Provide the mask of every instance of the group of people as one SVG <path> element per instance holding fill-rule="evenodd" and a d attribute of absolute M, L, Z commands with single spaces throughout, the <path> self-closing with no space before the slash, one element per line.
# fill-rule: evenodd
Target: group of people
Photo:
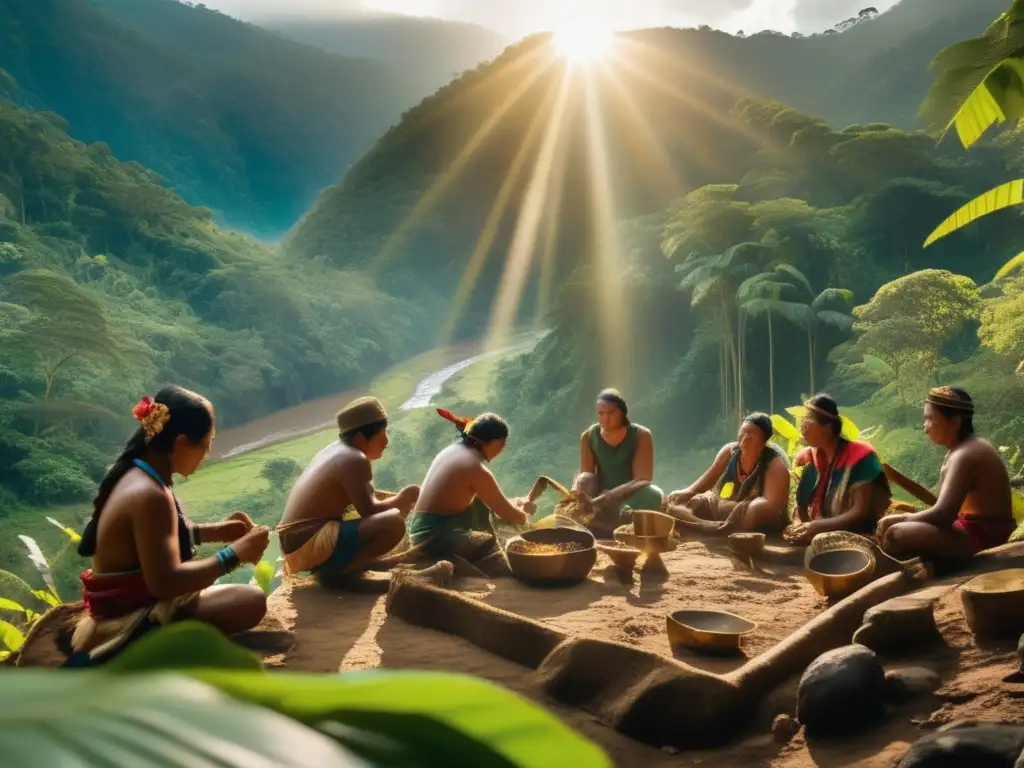
<path fill-rule="evenodd" d="M 789 510 L 792 472 L 787 454 L 773 442 L 772 418 L 755 412 L 742 421 L 736 440 L 722 447 L 711 466 L 689 487 L 666 494 L 654 484 L 654 441 L 650 430 L 631 421 L 627 404 L 618 391 L 606 390 L 596 398 L 597 423 L 581 434 L 579 468 L 572 489 L 595 502 L 594 532 L 605 532 L 630 521 L 631 510 L 659 510 L 676 517 L 679 527 L 710 535 L 734 530 L 780 532 L 793 544 L 808 544 L 817 534 L 841 530 L 876 536 L 884 550 L 898 557 L 917 555 L 958 559 L 1006 542 L 1015 528 L 1008 472 L 997 450 L 973 433 L 974 404 L 966 391 L 942 386 L 927 393 L 923 428 L 932 441 L 946 449 L 937 497 L 882 462 L 871 445 L 842 437 L 842 418 L 835 400 L 824 394 L 809 399 L 799 428 L 808 447 L 794 457 L 799 472 L 792 522 Z M 82 576 L 85 613 L 73 632 L 70 666 L 86 666 L 104 661 L 147 630 L 173 620 L 195 617 L 231 634 L 257 626 L 266 611 L 265 596 L 257 586 L 214 583 L 243 564 L 260 562 L 272 531 L 237 511 L 220 523 L 194 524 L 187 519 L 172 489 L 173 475 L 192 475 L 209 452 L 215 433 L 214 408 L 204 397 L 177 387 L 166 387 L 154 398 L 143 398 L 133 411 L 140 425 L 102 481 L 78 551 L 93 564 Z M 381 401 L 368 396 L 348 404 L 337 416 L 339 438 L 316 455 L 292 488 L 277 530 L 287 572 L 330 577 L 356 573 L 398 547 L 406 537 L 423 555 L 478 560 L 496 547 L 489 515 L 519 526 L 528 523 L 533 502 L 506 496 L 488 465 L 504 451 L 510 430 L 504 420 L 491 412 L 469 420 L 438 410 L 457 429 L 458 439 L 435 457 L 422 484 L 387 493 L 374 488 L 372 466 L 388 447 L 388 415 Z M 916 514 L 886 514 L 892 500 L 891 481 L 929 506 Z M 224 543 L 213 556 L 197 558 L 196 544 Z"/>

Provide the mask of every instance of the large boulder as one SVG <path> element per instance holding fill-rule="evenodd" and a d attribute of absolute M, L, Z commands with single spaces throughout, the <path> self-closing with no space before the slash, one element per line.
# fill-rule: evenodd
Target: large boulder
<path fill-rule="evenodd" d="M 798 687 L 797 719 L 806 727 L 809 736 L 820 735 L 824 736 L 848 733 L 879 720 L 884 714 L 885 688 L 885 673 L 874 652 L 862 645 L 850 645 L 830 651 L 820 656 L 805 670 Z"/>
<path fill-rule="evenodd" d="M 1020 759 L 1024 746 L 1024 726 L 981 723 L 974 721 L 960 721 L 944 727 L 914 743 L 898 764 L 899 768 L 949 768 L 964 766 L 971 768 L 1014 768 L 1024 765 Z"/>

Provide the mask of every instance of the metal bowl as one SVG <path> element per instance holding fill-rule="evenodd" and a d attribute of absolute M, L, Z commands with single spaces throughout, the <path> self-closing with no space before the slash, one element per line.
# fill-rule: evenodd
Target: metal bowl
<path fill-rule="evenodd" d="M 875 561 L 869 554 L 861 549 L 843 548 L 822 552 L 811 557 L 805 565 L 805 576 L 819 594 L 831 598 L 843 597 L 851 594 L 867 583 L 874 569 Z"/>
<path fill-rule="evenodd" d="M 1024 631 L 1024 569 L 1008 569 L 977 576 L 963 585 L 960 591 L 963 611 L 966 622 L 972 633 L 979 638 L 1019 638 Z"/>
<path fill-rule="evenodd" d="M 677 545 L 675 540 L 670 536 L 646 536 L 636 535 L 633 531 L 633 526 L 625 525 L 616 529 L 613 534 L 614 539 L 629 547 L 636 549 L 649 556 L 655 555 L 674 550 Z"/>
<path fill-rule="evenodd" d="M 676 521 L 674 517 L 657 511 L 647 510 L 633 510 L 632 515 L 634 534 L 640 537 L 655 537 L 662 538 L 672 536 Z"/>
<path fill-rule="evenodd" d="M 742 637 L 756 630 L 757 624 L 734 614 L 722 611 L 702 610 L 681 610 L 666 616 L 666 627 L 669 641 L 672 648 L 682 647 L 700 652 L 711 653 L 734 652 L 739 650 Z"/>
<path fill-rule="evenodd" d="M 524 582 L 541 585 L 566 585 L 580 582 L 587 578 L 596 561 L 597 553 L 594 536 L 588 531 L 572 528 L 555 528 L 551 529 L 528 531 L 509 539 L 506 543 L 505 553 L 512 575 Z M 530 553 L 510 551 L 513 543 L 520 540 L 538 544 L 560 544 L 572 542 L 583 545 L 583 549 L 560 553 Z"/>
<path fill-rule="evenodd" d="M 739 557 L 745 559 L 749 559 L 760 553 L 764 550 L 766 543 L 766 535 L 763 533 L 736 533 L 728 536 L 727 541 L 730 550 Z"/>
<path fill-rule="evenodd" d="M 637 560 L 641 554 L 641 550 L 624 544 L 618 541 L 604 540 L 599 540 L 596 545 L 598 550 L 608 556 L 616 567 L 622 570 L 632 570 L 635 566 Z"/>

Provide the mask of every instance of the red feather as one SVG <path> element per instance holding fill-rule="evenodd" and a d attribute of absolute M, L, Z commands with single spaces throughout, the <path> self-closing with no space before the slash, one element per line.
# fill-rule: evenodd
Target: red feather
<path fill-rule="evenodd" d="M 455 416 L 452 412 L 437 407 L 436 411 L 440 416 L 456 425 L 460 430 L 464 430 L 470 420 L 465 418 Z"/>

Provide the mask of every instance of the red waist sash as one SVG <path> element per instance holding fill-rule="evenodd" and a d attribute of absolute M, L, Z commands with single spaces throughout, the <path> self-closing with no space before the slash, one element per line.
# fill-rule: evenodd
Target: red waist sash
<path fill-rule="evenodd" d="M 83 584 L 83 600 L 90 615 L 98 619 L 115 619 L 129 614 L 141 608 L 155 605 L 157 600 L 146 584 L 141 571 L 109 575 L 97 575 L 90 569 L 82 573 L 80 577 Z"/>

